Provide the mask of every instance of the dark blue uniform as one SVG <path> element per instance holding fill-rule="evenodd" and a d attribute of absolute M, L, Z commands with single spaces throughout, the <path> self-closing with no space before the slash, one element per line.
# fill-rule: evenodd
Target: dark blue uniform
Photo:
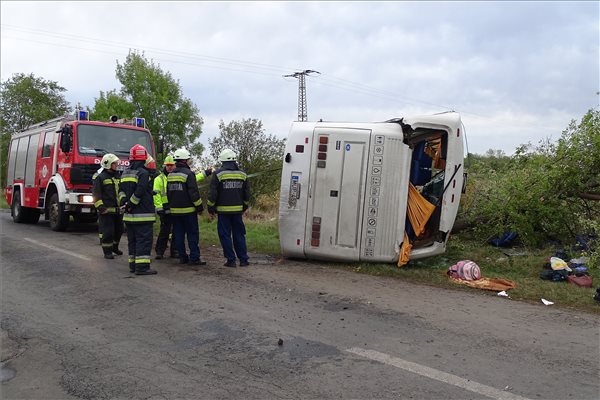
<path fill-rule="evenodd" d="M 202 201 L 200 197 L 195 175 L 186 163 L 176 159 L 176 168 L 167 175 L 167 196 L 170 209 L 170 214 L 173 227 L 173 237 L 180 259 L 180 263 L 206 264 L 200 260 L 199 235 L 198 219 L 197 214 L 202 212 Z M 186 234 L 190 252 L 189 257 L 186 253 L 185 244 L 185 238 Z"/>
<path fill-rule="evenodd" d="M 226 161 L 222 163 L 222 167 L 213 173 L 208 200 L 209 212 L 218 214 L 218 233 L 224 256 L 227 260 L 225 266 L 235 266 L 236 255 L 240 262 L 240 266 L 248 266 L 248 259 L 245 235 L 245 227 L 242 216 L 244 211 L 248 208 L 250 197 L 250 190 L 246 173 L 240 169 L 235 161 Z"/>
<path fill-rule="evenodd" d="M 131 161 L 129 169 L 125 170 L 121 176 L 119 198 L 120 204 L 125 206 L 125 212 L 123 220 L 127 225 L 129 260 L 130 271 L 140 275 L 155 271 L 150 270 L 151 256 L 151 251 L 153 240 L 153 226 L 155 219 L 155 210 L 153 202 L 153 196 L 150 173 L 144 166 L 144 160 Z"/>
<path fill-rule="evenodd" d="M 118 254 L 122 254 L 118 247 L 123 231 L 123 221 L 118 202 L 119 182 L 118 173 L 110 169 L 103 169 L 102 172 L 95 176 L 93 182 L 93 192 L 94 204 L 98 212 L 100 237 L 103 251 L 106 258 L 113 258 L 112 253 Z"/>

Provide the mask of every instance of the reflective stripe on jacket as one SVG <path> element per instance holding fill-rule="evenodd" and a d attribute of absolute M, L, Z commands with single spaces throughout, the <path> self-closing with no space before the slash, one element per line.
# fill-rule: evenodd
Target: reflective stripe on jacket
<path fill-rule="evenodd" d="M 248 207 L 250 198 L 250 188 L 246 173 L 238 168 L 237 163 L 233 162 L 223 162 L 223 166 L 213 173 L 213 177 L 210 184 L 210 192 L 207 203 L 211 207 L 215 207 L 217 213 L 241 213 Z"/>
<path fill-rule="evenodd" d="M 153 223 L 155 220 L 155 210 L 154 206 L 150 175 L 146 168 L 143 167 L 143 161 L 138 160 L 132 162 L 129 169 L 125 170 L 121 176 L 119 197 L 121 205 L 128 204 L 123 220 L 128 223 Z"/>
<path fill-rule="evenodd" d="M 197 184 L 195 175 L 185 163 L 181 162 L 176 162 L 176 168 L 167 175 L 167 195 L 169 206 L 171 211 L 171 215 L 185 215 L 194 214 L 196 210 L 202 203 Z"/>
<path fill-rule="evenodd" d="M 103 169 L 102 172 L 96 175 L 93 180 L 93 186 L 92 191 L 95 208 L 101 213 L 109 213 L 113 214 L 117 213 L 118 203 L 119 179 L 115 171 Z"/>
<path fill-rule="evenodd" d="M 168 201 L 167 192 L 167 175 L 162 171 L 154 180 L 153 186 L 154 194 L 154 205 L 157 213 L 163 210 L 167 213 L 170 213 L 169 205 Z"/>

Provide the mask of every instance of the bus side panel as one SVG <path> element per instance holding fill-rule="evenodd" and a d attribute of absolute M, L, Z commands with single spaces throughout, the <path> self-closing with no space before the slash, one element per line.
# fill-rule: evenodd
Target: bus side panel
<path fill-rule="evenodd" d="M 374 132 L 368 169 L 367 201 L 365 205 L 363 227 L 363 246 L 361 254 L 361 260 L 369 261 L 390 262 L 398 260 L 399 248 L 404 236 L 411 154 L 409 147 L 403 143 L 403 137 L 399 126 L 390 124 L 383 129 Z"/>
<path fill-rule="evenodd" d="M 312 144 L 312 133 L 314 124 L 300 123 L 293 123 L 286 143 L 285 158 L 283 163 L 280 193 L 279 218 L 279 230 L 282 255 L 286 257 L 295 257 L 304 258 L 304 242 L 307 223 L 307 207 L 309 192 L 309 180 L 311 164 Z"/>
<path fill-rule="evenodd" d="M 306 226 L 305 255 L 324 259 L 358 261 L 360 253 L 362 222 L 362 215 L 365 193 L 365 173 L 371 134 L 371 129 L 332 128 L 315 128 L 313 147 L 313 162 L 310 183 L 311 198 L 309 199 L 307 220 L 312 222 Z M 319 226 L 313 227 L 316 221 Z"/>

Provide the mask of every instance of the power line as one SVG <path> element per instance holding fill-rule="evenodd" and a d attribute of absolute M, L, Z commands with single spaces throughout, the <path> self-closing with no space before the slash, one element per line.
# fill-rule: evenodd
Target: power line
<path fill-rule="evenodd" d="M 77 35 L 60 33 L 39 29 L 28 28 L 5 24 L 0 24 L 2 28 L 21 33 L 42 36 L 47 39 L 69 40 L 70 44 L 56 43 L 25 38 L 14 37 L 3 35 L 3 40 L 8 38 L 42 44 L 76 49 L 107 54 L 122 55 L 115 48 L 120 48 L 130 50 L 134 49 L 176 58 L 153 58 L 157 61 L 239 72 L 250 73 L 269 76 L 289 70 L 291 68 L 266 64 L 186 52 L 144 46 Z M 321 85 L 380 98 L 398 103 L 426 105 L 444 109 L 451 109 L 453 108 L 417 99 L 399 96 L 395 93 L 372 87 L 356 82 L 323 74 L 315 83 Z M 302 121 L 307 119 L 306 98 L 306 84 L 304 76 L 293 76 L 306 71 L 301 71 L 284 77 L 293 77 L 299 79 L 298 118 Z M 73 45 L 73 43 L 87 43 L 92 45 L 104 47 L 104 49 L 82 47 Z M 188 61 L 190 60 L 204 61 L 202 64 Z M 317 71 L 305 70 L 317 73 Z M 478 115 L 472 113 L 465 114 Z"/>
<path fill-rule="evenodd" d="M 307 121 L 307 109 L 306 88 L 305 77 L 313 73 L 320 74 L 320 72 L 312 70 L 306 70 L 302 71 L 298 71 L 288 75 L 282 75 L 285 77 L 292 77 L 297 78 L 299 83 L 298 96 L 298 121 Z"/>

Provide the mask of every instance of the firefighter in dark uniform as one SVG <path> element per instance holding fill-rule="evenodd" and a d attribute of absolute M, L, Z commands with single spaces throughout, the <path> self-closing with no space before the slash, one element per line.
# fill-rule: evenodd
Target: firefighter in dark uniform
<path fill-rule="evenodd" d="M 172 225 L 170 213 L 171 213 L 168 201 L 167 192 L 167 176 L 175 167 L 175 162 L 172 156 L 168 155 L 163 162 L 163 169 L 159 175 L 154 180 L 153 186 L 154 192 L 154 203 L 156 211 L 160 219 L 160 228 L 155 247 L 156 255 L 155 259 L 162 259 L 167 248 L 168 241 L 171 241 L 170 248 L 170 258 L 177 258 L 176 247 L 172 239 Z"/>
<path fill-rule="evenodd" d="M 151 252 L 153 240 L 153 226 L 155 219 L 155 213 L 150 173 L 145 166 L 148 155 L 146 149 L 137 143 L 130 149 L 130 164 L 128 169 L 124 171 L 121 178 L 119 198 L 120 204 L 125 208 L 124 220 L 127 227 L 130 272 L 140 275 L 149 275 L 158 273 L 150 268 L 151 260 Z"/>
<path fill-rule="evenodd" d="M 173 157 L 176 163 L 175 169 L 168 174 L 167 179 L 167 196 L 170 209 L 171 220 L 173 225 L 173 236 L 176 246 L 181 264 L 188 263 L 198 265 L 204 265 L 207 263 L 200 260 L 199 235 L 198 219 L 197 214 L 201 214 L 203 210 L 202 202 L 198 188 L 195 175 L 191 170 L 189 166 L 191 159 L 190 153 L 186 149 L 182 148 L 176 150 Z M 185 247 L 185 236 L 187 236 L 188 246 L 191 251 L 188 257 Z"/>
<path fill-rule="evenodd" d="M 109 259 L 115 259 L 113 254 L 122 255 L 123 253 L 119 248 L 119 244 L 123 231 L 123 222 L 118 202 L 119 182 L 117 167 L 119 159 L 116 155 L 109 153 L 104 155 L 101 161 L 102 170 L 93 180 L 93 192 L 94 204 L 98 213 L 99 228 L 104 258 Z"/>
<path fill-rule="evenodd" d="M 248 208 L 250 197 L 250 190 L 246 173 L 238 168 L 236 161 L 237 156 L 233 150 L 225 149 L 218 156 L 223 165 L 214 172 L 210 185 L 210 193 L 208 199 L 208 210 L 211 215 L 218 214 L 218 221 L 217 228 L 220 241 L 226 261 L 224 267 L 236 267 L 236 255 L 239 260 L 239 266 L 244 267 L 249 266 L 245 234 L 245 226 L 243 220 L 243 214 Z"/>

